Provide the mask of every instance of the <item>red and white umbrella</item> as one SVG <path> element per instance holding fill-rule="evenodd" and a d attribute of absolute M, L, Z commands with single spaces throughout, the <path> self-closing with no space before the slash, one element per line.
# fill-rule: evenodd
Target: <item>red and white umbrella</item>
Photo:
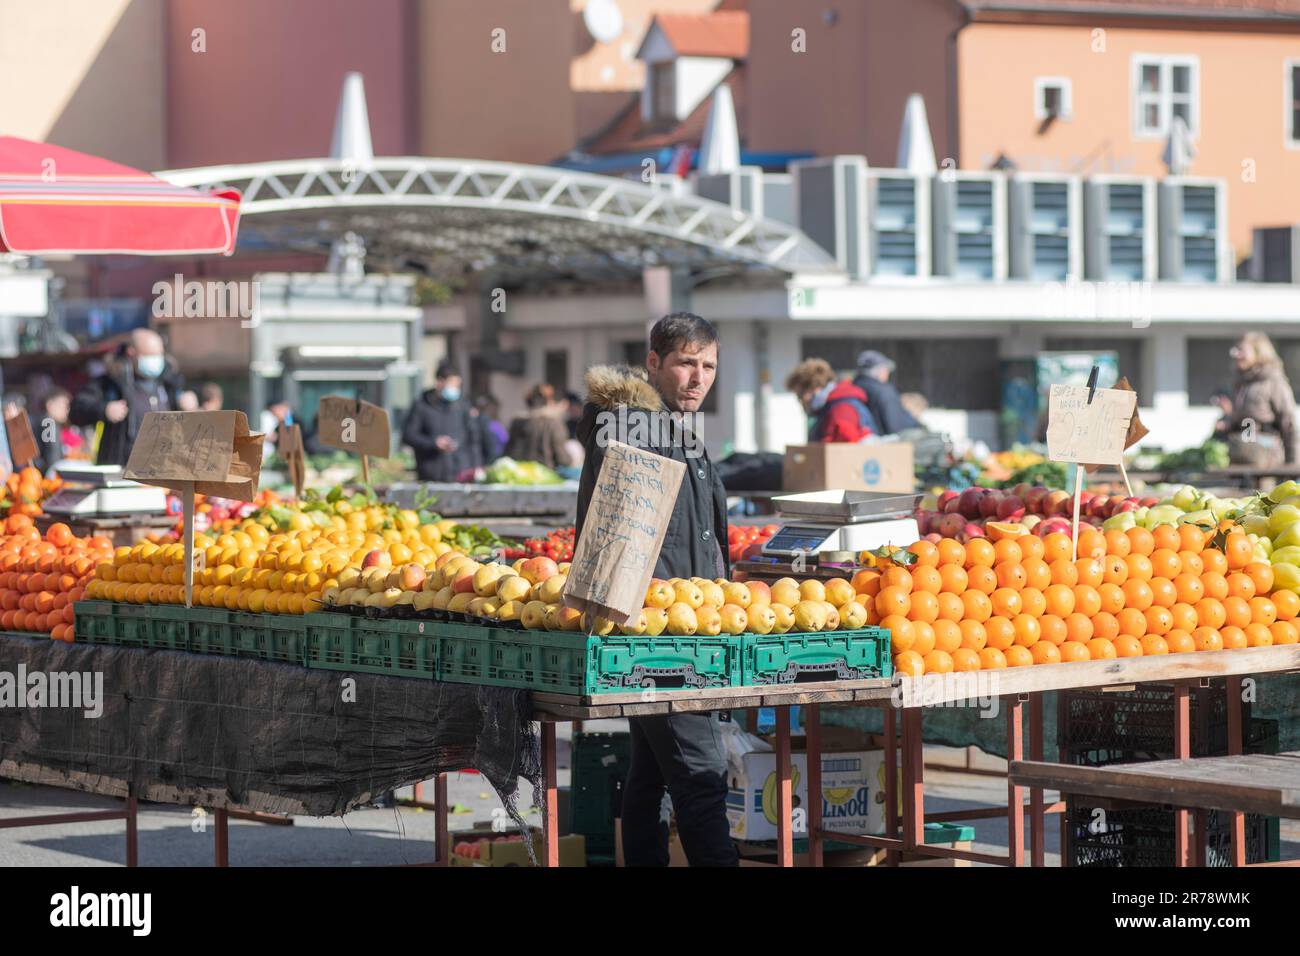
<path fill-rule="evenodd" d="M 66 148 L 10 137 L 0 137 L 0 250 L 27 255 L 60 254 L 114 254 L 169 255 L 231 254 L 236 244 L 240 195 L 234 190 L 209 193 L 173 185 L 146 172 Z"/>

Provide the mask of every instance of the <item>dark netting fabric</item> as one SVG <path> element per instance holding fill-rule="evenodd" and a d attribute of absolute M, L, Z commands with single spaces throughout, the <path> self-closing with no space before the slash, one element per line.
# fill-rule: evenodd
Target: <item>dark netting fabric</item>
<path fill-rule="evenodd" d="M 477 770 L 492 784 L 516 824 L 524 826 L 515 804 L 520 776 L 533 783 L 535 803 L 542 805 L 540 747 L 530 716 L 528 692 L 511 689 L 319 670 L 258 660 L 0 637 L 0 672 L 17 675 L 20 662 L 28 671 L 103 673 L 102 716 L 92 720 L 74 708 L 0 706 L 0 777 L 150 801 L 317 816 L 341 814 L 395 788 L 468 767 Z"/>

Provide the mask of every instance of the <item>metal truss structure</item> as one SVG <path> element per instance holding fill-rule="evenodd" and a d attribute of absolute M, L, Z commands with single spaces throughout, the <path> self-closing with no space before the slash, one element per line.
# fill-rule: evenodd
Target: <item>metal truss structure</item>
<path fill-rule="evenodd" d="M 364 238 L 371 266 L 378 260 L 394 270 L 415 266 L 435 278 L 456 279 L 487 272 L 498 281 L 553 279 L 619 279 L 637 275 L 646 266 L 663 265 L 713 273 L 760 271 L 781 274 L 838 271 L 834 259 L 799 230 L 787 224 L 746 215 L 723 204 L 636 181 L 529 165 L 460 159 L 376 158 L 360 164 L 337 160 L 298 160 L 165 171 L 157 175 L 179 185 L 204 188 L 229 187 L 242 192 L 240 247 L 321 252 L 350 230 Z"/>

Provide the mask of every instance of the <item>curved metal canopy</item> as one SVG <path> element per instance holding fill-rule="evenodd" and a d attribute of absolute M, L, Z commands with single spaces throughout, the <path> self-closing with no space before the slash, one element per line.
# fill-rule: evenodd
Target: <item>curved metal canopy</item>
<path fill-rule="evenodd" d="M 435 277 L 456 278 L 486 272 L 503 282 L 553 278 L 615 279 L 635 275 L 648 265 L 678 266 L 698 271 L 837 272 L 835 260 L 796 227 L 739 213 L 724 204 L 628 180 L 548 167 L 459 159 L 403 157 L 354 162 L 327 159 L 299 160 L 163 171 L 157 175 L 181 186 L 236 188 L 242 193 L 240 245 L 323 252 L 348 230 L 365 238 L 368 261 L 382 260 L 397 269 L 415 263 Z"/>

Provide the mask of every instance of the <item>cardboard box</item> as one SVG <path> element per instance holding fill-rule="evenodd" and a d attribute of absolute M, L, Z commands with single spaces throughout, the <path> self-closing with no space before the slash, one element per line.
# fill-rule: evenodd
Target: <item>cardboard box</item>
<path fill-rule="evenodd" d="M 822 821 L 825 829 L 858 834 L 878 834 L 884 831 L 884 787 L 883 750 L 822 754 Z M 750 752 L 743 757 L 743 769 L 739 774 L 729 772 L 727 810 L 731 836 L 738 840 L 763 841 L 776 839 L 776 754 L 772 752 Z M 795 835 L 806 835 L 808 798 L 806 753 L 796 753 L 792 755 Z M 901 805 L 901 771 L 897 791 Z"/>
<path fill-rule="evenodd" d="M 913 448 L 910 443 L 893 441 L 856 443 L 819 443 L 787 447 L 783 467 L 783 490 L 787 492 L 817 491 L 839 489 L 908 494 L 916 489 Z"/>
<path fill-rule="evenodd" d="M 473 830 L 450 833 L 452 849 L 449 861 L 451 866 L 506 867 L 530 867 L 532 863 L 518 830 L 513 828 L 507 833 L 477 828 Z M 559 837 L 559 861 L 561 867 L 586 867 L 585 839 L 582 835 L 572 834 Z M 532 835 L 535 853 L 540 861 L 544 852 L 541 832 L 535 830 Z M 464 848 L 472 844 L 476 845 L 477 856 L 465 855 Z"/>

